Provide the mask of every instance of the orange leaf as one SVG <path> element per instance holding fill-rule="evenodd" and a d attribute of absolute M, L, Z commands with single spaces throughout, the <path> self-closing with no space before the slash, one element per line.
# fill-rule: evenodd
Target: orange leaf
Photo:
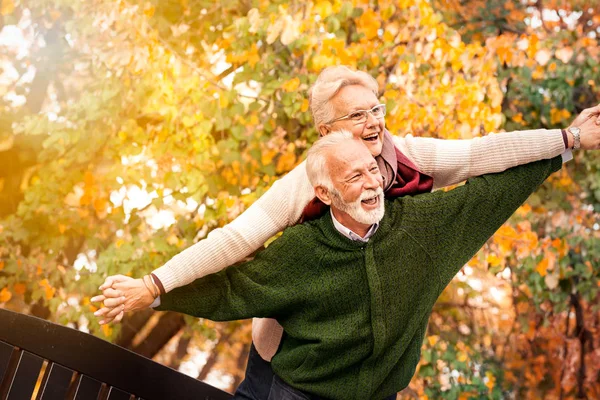
<path fill-rule="evenodd" d="M 5 265 L 4 261 L 0 261 L 0 271 L 1 271 L 3 270 Z"/>
<path fill-rule="evenodd" d="M 549 259 L 546 257 L 544 257 L 538 264 L 536 267 L 535 271 L 537 272 L 543 277 L 547 275 L 547 272 L 549 264 Z"/>
<path fill-rule="evenodd" d="M 5 287 L 0 292 L 0 303 L 8 302 L 12 297 L 12 293 Z"/>
<path fill-rule="evenodd" d="M 111 336 L 113 329 L 108 325 L 102 325 L 102 327 L 101 328 L 105 336 L 109 337 L 110 336 Z"/>
<path fill-rule="evenodd" d="M 15 283 L 13 287 L 13 291 L 17 294 L 22 295 L 25 293 L 26 289 L 26 285 L 22 283 Z"/>

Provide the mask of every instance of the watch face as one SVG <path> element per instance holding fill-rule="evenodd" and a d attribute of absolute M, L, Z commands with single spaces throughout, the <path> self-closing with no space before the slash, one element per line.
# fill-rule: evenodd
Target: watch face
<path fill-rule="evenodd" d="M 580 132 L 580 128 L 576 127 L 573 127 L 569 128 L 569 131 L 574 134 L 579 134 Z"/>

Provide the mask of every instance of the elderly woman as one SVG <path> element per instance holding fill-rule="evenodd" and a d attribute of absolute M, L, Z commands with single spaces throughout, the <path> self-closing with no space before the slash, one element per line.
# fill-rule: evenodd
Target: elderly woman
<path fill-rule="evenodd" d="M 567 130 L 534 130 L 497 134 L 469 140 L 445 140 L 407 136 L 403 137 L 392 136 L 385 128 L 386 107 L 378 101 L 378 83 L 367 73 L 340 66 L 324 69 L 310 90 L 310 107 L 316 128 L 322 136 L 334 131 L 344 129 L 363 140 L 375 158 L 383 176 L 386 196 L 391 197 L 420 193 L 458 183 L 470 177 L 501 171 L 511 167 L 553 157 L 566 152 L 571 148 L 600 148 L 600 117 L 592 129 L 578 129 L 581 123 L 600 114 L 600 106 L 585 110 Z M 103 308 L 96 313 L 103 323 L 120 321 L 124 311 L 133 311 L 150 307 L 159 293 L 165 293 L 238 262 L 262 246 L 266 240 L 287 227 L 319 215 L 326 209 L 315 197 L 303 162 L 276 183 L 247 210 L 231 223 L 210 233 L 207 238 L 184 250 L 148 276 L 138 280 L 122 276 L 109 276 L 101 287 L 103 295 L 95 297 L 93 301 L 105 300 Z M 245 381 L 237 392 L 239 398 L 263 398 L 264 394 L 247 392 L 246 386 L 269 388 L 272 375 L 268 362 L 276 352 L 283 333 L 282 328 L 272 319 L 253 320 L 253 343 Z"/>

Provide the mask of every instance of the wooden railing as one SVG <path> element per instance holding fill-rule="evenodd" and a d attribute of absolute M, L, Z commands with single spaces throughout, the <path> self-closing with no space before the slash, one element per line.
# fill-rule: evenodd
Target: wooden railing
<path fill-rule="evenodd" d="M 35 400 L 122 400 L 164 400 L 168 399 L 221 400 L 231 399 L 231 395 L 137 354 L 88 334 L 34 317 L 0 309 L 0 400 L 30 400 L 35 393 Z"/>

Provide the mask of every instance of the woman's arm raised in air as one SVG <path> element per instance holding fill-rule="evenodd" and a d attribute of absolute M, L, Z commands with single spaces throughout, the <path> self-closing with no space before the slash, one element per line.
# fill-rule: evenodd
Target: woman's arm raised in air
<path fill-rule="evenodd" d="M 414 162 L 421 171 L 433 177 L 434 188 L 449 186 L 463 181 L 471 177 L 478 176 L 488 173 L 501 172 L 512 167 L 544 159 L 550 159 L 565 152 L 565 146 L 560 129 L 548 130 L 532 130 L 492 134 L 468 140 L 452 140 L 416 137 L 409 135 L 405 137 L 393 136 L 396 147 Z"/>

